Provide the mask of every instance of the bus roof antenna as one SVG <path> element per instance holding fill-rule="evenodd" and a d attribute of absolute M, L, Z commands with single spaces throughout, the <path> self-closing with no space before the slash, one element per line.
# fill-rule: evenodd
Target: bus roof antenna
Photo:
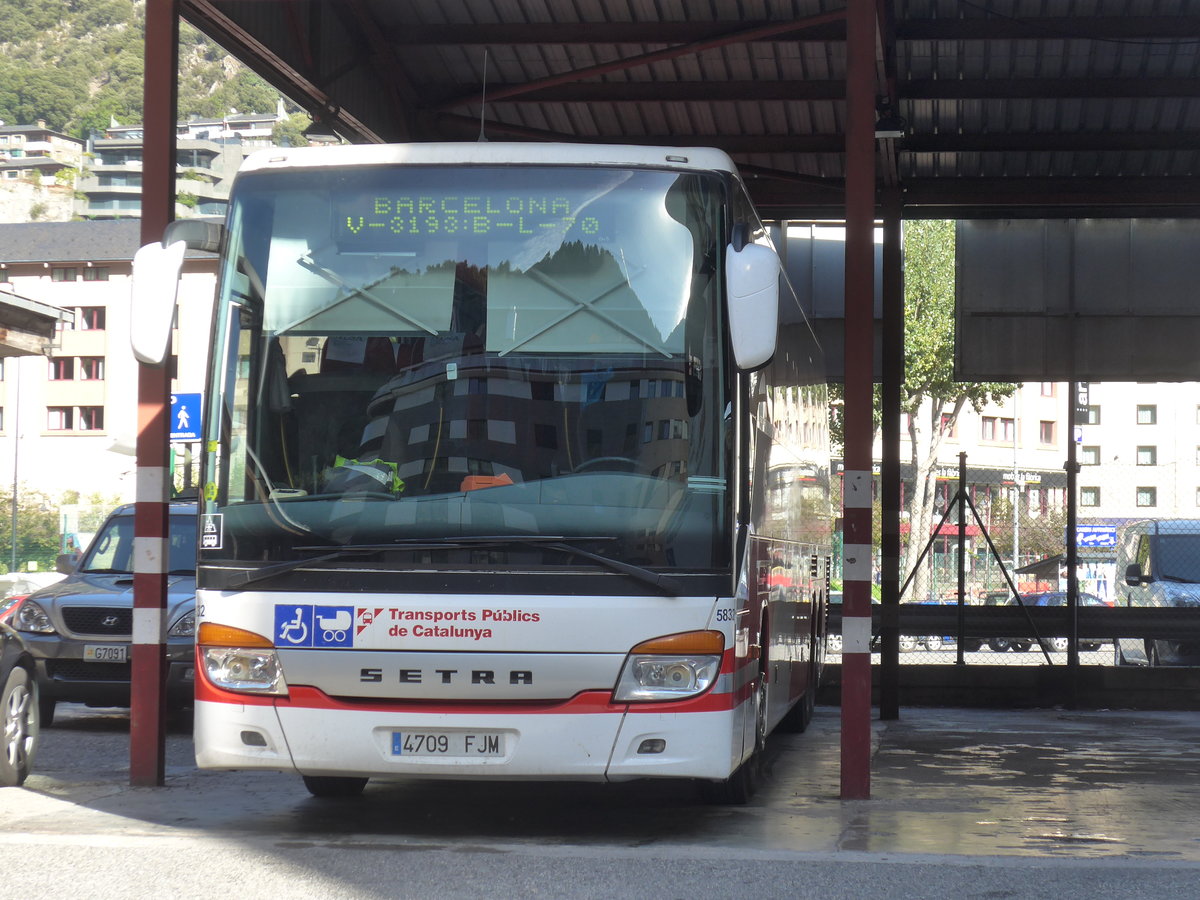
<path fill-rule="evenodd" d="M 481 94 L 480 121 L 480 129 L 477 142 L 487 142 L 488 140 L 485 134 L 486 91 L 487 87 L 488 48 L 484 47 L 483 70 L 483 80 Z"/>

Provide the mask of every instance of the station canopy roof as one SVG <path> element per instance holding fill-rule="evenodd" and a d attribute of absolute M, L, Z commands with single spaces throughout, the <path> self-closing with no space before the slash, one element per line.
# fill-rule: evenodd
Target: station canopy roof
<path fill-rule="evenodd" d="M 181 14 L 350 141 L 475 140 L 483 129 L 490 140 L 562 140 L 720 147 L 737 160 L 765 214 L 781 218 L 839 216 L 843 203 L 846 52 L 843 3 L 824 0 L 457 0 L 180 0 Z M 880 33 L 876 62 L 879 184 L 901 188 L 907 217 L 1200 215 L 1200 17 L 1192 0 L 878 0 Z"/>

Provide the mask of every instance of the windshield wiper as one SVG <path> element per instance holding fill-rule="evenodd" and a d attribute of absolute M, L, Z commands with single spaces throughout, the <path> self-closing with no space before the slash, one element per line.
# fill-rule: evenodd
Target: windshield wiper
<path fill-rule="evenodd" d="M 503 544 L 504 543 L 536 545 L 581 557 L 632 578 L 670 596 L 680 596 L 683 592 L 683 587 L 675 578 L 657 573 L 643 567 L 613 559 L 576 546 L 572 541 L 593 541 L 614 540 L 610 537 L 588 537 L 568 539 L 563 536 L 521 535 L 507 535 L 472 538 L 458 538 L 453 542 L 466 546 Z"/>
<path fill-rule="evenodd" d="M 509 544 L 536 545 L 583 558 L 630 577 L 670 596 L 681 596 L 684 587 L 676 579 L 633 564 L 620 561 L 580 548 L 562 536 L 519 535 L 452 538 L 440 541 L 416 540 L 385 543 L 344 545 L 333 549 L 321 546 L 309 546 L 295 547 L 297 551 L 330 550 L 324 554 L 300 560 L 291 560 L 231 575 L 225 582 L 225 588 L 236 588 L 258 581 L 285 574 L 306 566 L 355 555 L 370 555 L 391 549 L 418 550 L 465 549 Z M 574 540 L 613 540 L 609 537 L 574 538 Z"/>
<path fill-rule="evenodd" d="M 283 562 L 233 574 L 225 582 L 225 588 L 234 588 L 276 576 L 286 574 L 302 567 L 354 555 L 369 555 L 398 546 L 394 544 L 363 544 L 361 545 L 345 545 L 337 547 L 330 552 L 318 556 Z M 303 546 L 294 548 L 299 551 L 324 550 L 331 549 L 327 547 Z"/>

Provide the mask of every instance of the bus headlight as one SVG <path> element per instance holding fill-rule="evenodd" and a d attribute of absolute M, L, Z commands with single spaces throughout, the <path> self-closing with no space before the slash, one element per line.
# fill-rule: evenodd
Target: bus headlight
<path fill-rule="evenodd" d="M 197 634 L 197 638 L 206 677 L 217 688 L 238 692 L 281 695 L 287 695 L 287 686 L 277 654 L 270 639 L 243 629 L 202 621 Z"/>
<path fill-rule="evenodd" d="M 202 650 L 206 677 L 217 687 L 230 691 L 282 695 L 288 693 L 276 653 L 271 649 L 210 647 Z"/>
<path fill-rule="evenodd" d="M 666 636 L 641 643 L 630 650 L 612 698 L 617 702 L 669 701 L 693 697 L 707 690 L 715 681 L 719 674 L 724 641 L 723 635 L 716 631 L 699 631 Z"/>

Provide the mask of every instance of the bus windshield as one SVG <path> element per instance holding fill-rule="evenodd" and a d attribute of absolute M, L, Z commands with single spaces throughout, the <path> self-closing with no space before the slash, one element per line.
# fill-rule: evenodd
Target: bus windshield
<path fill-rule="evenodd" d="M 725 185 L 720 176 L 691 172 L 568 166 L 374 166 L 255 172 L 241 176 L 233 194 L 217 317 L 207 433 L 205 513 L 221 513 L 221 533 L 203 544 L 205 558 L 266 561 L 294 559 L 298 548 L 404 544 L 454 538 L 558 536 L 610 558 L 642 566 L 717 570 L 729 566 L 729 388 L 720 308 Z M 545 565 L 579 563 L 568 555 L 545 553 Z"/>

